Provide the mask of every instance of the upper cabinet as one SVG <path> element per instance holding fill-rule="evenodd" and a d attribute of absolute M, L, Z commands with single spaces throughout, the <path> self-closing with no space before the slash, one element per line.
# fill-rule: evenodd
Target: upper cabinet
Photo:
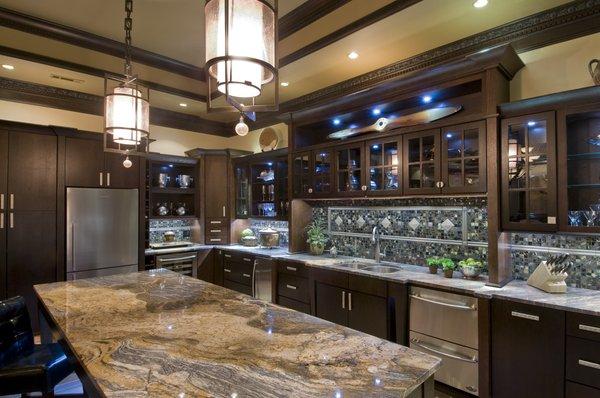
<path fill-rule="evenodd" d="M 314 196 L 322 196 L 331 194 L 333 192 L 332 169 L 333 171 L 332 162 L 333 154 L 331 149 L 323 149 L 323 150 L 312 151 L 312 158 L 313 162 L 311 167 L 312 173 L 311 177 L 312 181 L 312 188 Z"/>
<path fill-rule="evenodd" d="M 556 146 L 555 115 L 554 111 L 505 119 L 502 122 L 501 149 L 502 207 L 502 223 L 504 229 L 540 231 L 553 231 L 557 229 L 556 174 L 556 159 L 555 150 Z"/>
<path fill-rule="evenodd" d="M 408 134 L 404 135 L 404 192 L 407 194 L 433 194 L 438 193 L 441 187 L 440 158 L 439 150 L 440 146 L 440 134 L 439 130 L 431 130 L 427 131 Z"/>
<path fill-rule="evenodd" d="M 292 193 L 294 198 L 304 198 L 313 193 L 311 173 L 311 163 L 312 154 L 309 150 L 308 152 L 302 152 L 293 154 L 292 159 L 292 172 L 291 176 L 292 180 Z"/>
<path fill-rule="evenodd" d="M 442 193 L 457 193 L 486 192 L 486 157 L 486 135 L 485 122 L 480 121 L 443 128 L 441 132 L 442 152 L 442 167 L 441 171 Z"/>
<path fill-rule="evenodd" d="M 368 194 L 374 196 L 401 195 L 402 191 L 402 140 L 399 135 L 394 137 L 371 140 L 366 143 L 366 168 L 368 177 L 367 182 Z"/>
<path fill-rule="evenodd" d="M 565 189 L 559 189 L 560 217 L 560 227 L 565 230 L 577 232 L 600 232 L 600 107 L 591 107 L 587 106 L 559 113 L 560 121 L 558 143 L 560 166 L 558 172 L 560 186 Z"/>
<path fill-rule="evenodd" d="M 335 149 L 336 166 L 335 170 L 336 176 L 336 194 L 340 196 L 354 196 L 360 192 L 365 192 L 367 189 L 364 176 L 365 167 L 364 154 L 364 143 L 358 143 L 340 146 Z"/>

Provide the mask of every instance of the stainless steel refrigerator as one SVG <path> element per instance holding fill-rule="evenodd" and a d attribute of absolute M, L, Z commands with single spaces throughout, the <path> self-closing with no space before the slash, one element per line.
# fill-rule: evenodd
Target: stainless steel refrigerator
<path fill-rule="evenodd" d="M 67 217 L 66 224 L 67 250 L 66 254 L 67 262 L 67 280 L 77 279 L 138 271 L 138 246 L 139 208 L 138 189 L 132 189 L 71 188 L 67 188 Z"/>

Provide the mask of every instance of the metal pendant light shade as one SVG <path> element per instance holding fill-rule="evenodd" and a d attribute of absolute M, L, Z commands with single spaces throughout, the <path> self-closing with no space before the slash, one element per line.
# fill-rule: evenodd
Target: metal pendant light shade
<path fill-rule="evenodd" d="M 131 56 L 131 34 L 132 22 L 131 15 L 133 8 L 132 0 L 125 0 L 125 10 L 126 14 L 125 23 L 125 77 L 106 75 L 104 83 L 104 151 L 130 155 L 146 155 L 149 149 L 149 114 L 150 110 L 149 99 L 149 89 L 137 82 L 137 78 L 132 75 Z"/>
<path fill-rule="evenodd" d="M 207 77 L 207 111 L 224 110 L 231 110 L 231 105 L 243 113 L 278 109 L 278 99 L 277 38 L 277 0 L 271 2 L 266 0 L 207 0 L 205 6 L 206 73 Z M 215 95 L 224 94 L 229 106 L 220 108 L 213 107 Z M 273 91 L 268 95 L 270 103 L 265 104 L 263 100 L 265 86 L 273 84 Z M 259 97 L 261 104 L 256 104 Z"/>

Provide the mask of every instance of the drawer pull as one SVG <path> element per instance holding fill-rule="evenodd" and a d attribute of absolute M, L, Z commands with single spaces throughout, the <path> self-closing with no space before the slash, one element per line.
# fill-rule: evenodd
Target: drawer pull
<path fill-rule="evenodd" d="M 191 260 L 196 259 L 196 255 L 192 255 L 190 256 L 181 257 L 173 258 L 158 258 L 158 261 L 161 262 L 176 262 L 180 261 Z"/>
<path fill-rule="evenodd" d="M 288 289 L 295 290 L 297 289 L 297 287 L 293 285 L 286 284 L 286 286 Z"/>
<path fill-rule="evenodd" d="M 351 311 L 352 311 L 352 294 L 350 293 L 348 293 L 348 310 Z"/>
<path fill-rule="evenodd" d="M 224 257 L 227 258 L 231 258 L 232 256 L 228 254 L 224 254 Z"/>
<path fill-rule="evenodd" d="M 529 320 L 538 321 L 539 321 L 539 316 L 535 315 L 528 314 L 515 311 L 511 311 L 511 315 L 514 317 L 516 317 Z"/>
<path fill-rule="evenodd" d="M 210 232 L 213 233 L 220 233 L 221 231 L 221 229 L 211 229 Z"/>
<path fill-rule="evenodd" d="M 243 258 L 243 260 L 247 262 L 251 262 L 252 260 L 249 258 Z"/>
<path fill-rule="evenodd" d="M 249 274 L 243 273 L 242 275 L 247 278 L 250 278 L 252 276 Z"/>
<path fill-rule="evenodd" d="M 290 271 L 296 272 L 297 270 L 297 268 L 295 267 L 290 266 L 286 266 L 286 268 L 289 272 Z"/>
<path fill-rule="evenodd" d="M 342 309 L 345 309 L 346 307 L 346 293 L 344 290 L 342 293 Z"/>
<path fill-rule="evenodd" d="M 580 359 L 579 358 L 578 363 L 579 365 L 591 368 L 598 370 L 600 370 L 600 364 L 593 362 L 588 361 Z"/>
<path fill-rule="evenodd" d="M 231 273 L 231 270 L 226 268 L 224 268 L 224 272 L 229 273 Z"/>
<path fill-rule="evenodd" d="M 454 304 L 441 301 L 434 300 L 426 298 L 413 294 L 411 294 L 411 297 L 415 299 L 430 303 L 462 310 L 475 310 L 474 306 L 465 304 Z"/>
<path fill-rule="evenodd" d="M 579 324 L 579 328 L 580 330 L 592 332 L 596 333 L 600 333 L 600 327 L 596 327 L 588 325 L 583 324 Z"/>
<path fill-rule="evenodd" d="M 211 238 L 210 241 L 213 242 L 221 242 L 221 239 L 219 238 Z"/>
<path fill-rule="evenodd" d="M 413 338 L 412 337 L 411 342 L 417 346 L 427 351 L 440 355 L 454 359 L 466 362 L 472 363 L 476 363 L 479 361 L 475 358 L 468 357 L 466 356 L 458 355 L 454 353 L 448 353 L 442 350 L 441 348 L 428 345 L 421 342 L 417 339 Z"/>
<path fill-rule="evenodd" d="M 219 221 L 210 221 L 210 224 L 220 224 L 223 222 Z"/>

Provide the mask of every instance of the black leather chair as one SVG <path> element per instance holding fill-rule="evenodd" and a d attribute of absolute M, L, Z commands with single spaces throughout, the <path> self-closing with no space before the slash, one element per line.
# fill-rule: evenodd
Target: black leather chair
<path fill-rule="evenodd" d="M 50 397 L 54 396 L 53 390 L 56 385 L 67 376 L 75 370 L 62 348 L 58 343 L 35 345 L 28 311 L 23 297 L 18 296 L 0 302 L 0 395 L 11 394 L 26 394 L 32 392 L 42 392 L 42 397 Z"/>

